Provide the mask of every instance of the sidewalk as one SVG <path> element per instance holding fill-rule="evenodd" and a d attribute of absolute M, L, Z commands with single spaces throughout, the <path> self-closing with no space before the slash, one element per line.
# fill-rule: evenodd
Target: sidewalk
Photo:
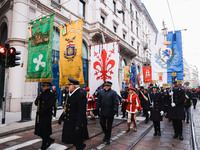
<path fill-rule="evenodd" d="M 2 124 L 2 122 L 0 122 L 0 137 L 6 135 L 27 130 L 34 129 L 35 125 L 36 110 L 33 110 L 31 115 L 31 119 L 33 120 L 29 121 L 23 122 L 21 120 L 21 112 L 6 112 L 5 123 L 6 124 Z M 58 119 L 63 111 L 62 107 L 58 107 L 57 114 L 56 113 L 56 118 L 54 119 L 52 119 L 52 123 L 56 123 Z M 0 118 L 2 121 L 2 110 L 0 110 Z"/>

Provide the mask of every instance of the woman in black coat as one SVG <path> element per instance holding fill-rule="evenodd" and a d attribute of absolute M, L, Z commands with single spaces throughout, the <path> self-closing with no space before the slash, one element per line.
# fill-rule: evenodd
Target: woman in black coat
<path fill-rule="evenodd" d="M 161 136 L 160 125 L 160 121 L 162 121 L 162 116 L 164 113 L 164 103 L 162 99 L 162 95 L 158 92 L 157 91 L 157 86 L 153 86 L 153 91 L 150 93 L 149 94 L 150 111 L 148 112 L 150 115 L 150 120 L 152 120 L 154 125 L 154 129 L 155 131 L 154 136 Z"/>

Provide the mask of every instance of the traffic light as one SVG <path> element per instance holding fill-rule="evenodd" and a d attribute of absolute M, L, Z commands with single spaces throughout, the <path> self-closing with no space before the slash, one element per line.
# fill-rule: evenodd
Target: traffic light
<path fill-rule="evenodd" d="M 21 65 L 20 64 L 20 62 L 16 62 L 17 60 L 21 60 L 19 59 L 21 58 L 16 56 L 21 54 L 21 52 L 19 51 L 15 51 L 17 50 L 13 47 L 9 48 L 10 49 L 6 52 L 8 52 L 7 59 L 7 66 L 9 67 L 13 67 Z"/>
<path fill-rule="evenodd" d="M 5 65 L 6 53 L 6 49 L 4 47 L 0 46 L 0 65 L 4 66 Z"/>

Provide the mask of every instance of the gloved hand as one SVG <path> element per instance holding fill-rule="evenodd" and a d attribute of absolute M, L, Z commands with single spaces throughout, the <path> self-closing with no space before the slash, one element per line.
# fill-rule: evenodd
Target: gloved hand
<path fill-rule="evenodd" d="M 162 111 L 161 110 L 160 115 L 163 116 L 164 112 Z"/>
<path fill-rule="evenodd" d="M 151 113 L 149 110 L 148 112 L 149 116 Z"/>
<path fill-rule="evenodd" d="M 173 91 L 172 91 L 168 94 L 171 96 L 173 96 Z"/>
<path fill-rule="evenodd" d="M 176 106 L 175 103 L 171 103 L 171 106 L 174 107 Z"/>

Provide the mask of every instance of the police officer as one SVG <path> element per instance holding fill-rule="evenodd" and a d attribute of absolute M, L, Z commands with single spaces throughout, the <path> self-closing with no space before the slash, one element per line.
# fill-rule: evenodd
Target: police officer
<path fill-rule="evenodd" d="M 171 88 L 167 87 L 166 88 L 166 92 L 165 90 L 163 98 L 164 104 L 164 113 L 167 113 L 168 108 L 170 99 L 169 90 Z"/>
<path fill-rule="evenodd" d="M 154 132 L 155 130 L 154 136 L 161 136 L 160 125 L 160 121 L 162 121 L 162 116 L 164 113 L 164 104 L 162 99 L 162 95 L 157 91 L 158 87 L 155 85 L 153 86 L 152 87 L 152 91 L 149 95 L 150 111 L 148 112 L 150 115 L 150 120 L 152 120 L 154 125 Z"/>
<path fill-rule="evenodd" d="M 87 139 L 88 139 L 87 123 L 86 114 L 86 106 L 87 102 L 85 94 L 82 91 L 78 85 L 79 85 L 79 81 L 74 79 L 68 79 L 70 83 L 69 84 L 69 93 L 66 99 L 64 107 L 64 110 L 60 117 L 58 121 L 58 125 L 59 123 L 60 125 L 63 120 L 64 122 L 62 133 L 62 141 L 67 144 L 73 144 L 76 148 L 76 150 L 83 150 L 86 146 L 87 145 L 82 142 Z"/>
<path fill-rule="evenodd" d="M 97 98 L 96 108 L 94 112 L 95 115 L 100 115 L 100 124 L 103 131 L 105 135 L 103 139 L 104 142 L 106 142 L 106 144 L 110 144 L 110 140 L 112 128 L 112 124 L 113 122 L 114 116 L 118 111 L 118 105 L 119 101 L 118 97 L 117 92 L 111 89 L 112 84 L 113 83 L 109 81 L 105 81 L 104 86 L 104 90 L 101 90 L 99 93 L 98 100 Z M 99 110 L 99 109 L 101 109 L 100 113 Z"/>
<path fill-rule="evenodd" d="M 41 150 L 44 150 L 48 148 L 55 140 L 49 137 L 52 133 L 52 129 L 51 125 L 52 119 L 52 114 L 55 118 L 56 114 L 56 100 L 54 95 L 50 90 L 50 85 L 52 85 L 48 82 L 43 82 L 42 86 L 42 90 L 41 94 L 37 97 L 35 101 L 35 105 L 37 106 L 36 121 L 35 126 L 35 130 L 34 134 L 40 136 L 42 139 L 42 143 Z"/>
<path fill-rule="evenodd" d="M 195 89 L 196 88 L 192 88 L 191 95 L 191 99 L 193 103 L 193 107 L 195 110 L 196 107 L 198 95 Z"/>
<path fill-rule="evenodd" d="M 170 102 L 169 108 L 167 113 L 167 117 L 170 119 L 172 119 L 174 131 L 175 134 L 174 134 L 173 138 L 178 138 L 179 136 L 179 140 L 183 140 L 182 131 L 182 120 L 184 120 L 184 107 L 185 95 L 185 91 L 178 86 L 177 81 L 173 81 L 173 85 L 174 85 L 173 91 L 172 91 L 169 93 L 171 97 Z"/>

